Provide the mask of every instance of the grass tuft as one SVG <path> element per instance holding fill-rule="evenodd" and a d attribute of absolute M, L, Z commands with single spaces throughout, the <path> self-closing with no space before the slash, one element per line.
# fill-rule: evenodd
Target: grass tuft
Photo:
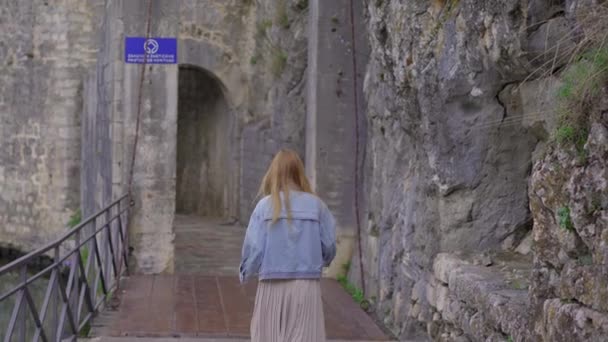
<path fill-rule="evenodd" d="M 271 71 L 273 75 L 277 78 L 283 73 L 287 64 L 288 57 L 286 53 L 282 50 L 277 48 L 272 57 L 271 67 Z"/>
<path fill-rule="evenodd" d="M 562 207 L 558 209 L 557 213 L 559 226 L 563 229 L 570 231 L 574 231 L 574 225 L 573 225 L 570 213 L 570 209 L 567 207 Z"/>
<path fill-rule="evenodd" d="M 286 0 L 278 0 L 278 1 L 275 14 L 275 24 L 284 29 L 289 29 L 290 25 L 290 20 L 288 14 L 286 2 Z"/>

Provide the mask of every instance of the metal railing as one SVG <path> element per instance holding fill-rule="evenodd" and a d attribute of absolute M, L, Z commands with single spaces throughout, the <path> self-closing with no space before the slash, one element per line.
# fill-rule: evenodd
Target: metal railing
<path fill-rule="evenodd" d="M 15 341 L 52 341 L 75 340 L 89 328 L 91 319 L 95 316 L 119 286 L 120 277 L 128 271 L 128 257 L 129 249 L 127 229 L 131 204 L 128 195 L 124 195 L 93 215 L 87 218 L 58 239 L 0 268 L 0 285 L 10 283 L 6 279 L 12 279 L 16 285 L 3 291 L 0 286 L 0 309 L 11 313 L 5 321 L 0 320 L 0 337 L 4 342 Z M 41 269 L 35 266 L 41 258 L 50 256 L 52 261 L 50 265 Z"/>

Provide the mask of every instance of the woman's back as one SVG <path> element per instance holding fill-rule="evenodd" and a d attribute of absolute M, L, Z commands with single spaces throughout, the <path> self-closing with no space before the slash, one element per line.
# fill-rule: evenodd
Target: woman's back
<path fill-rule="evenodd" d="M 323 307 L 321 295 L 320 279 L 323 266 L 328 266 L 336 254 L 335 221 L 327 207 L 317 196 L 313 195 L 309 182 L 305 175 L 303 164 L 296 152 L 282 149 L 274 158 L 262 181 L 259 194 L 265 196 L 257 205 L 251 217 L 243 246 L 240 274 L 241 283 L 257 274 L 261 280 L 258 284 L 254 312 L 251 325 L 251 342 L 286 341 L 317 342 L 325 342 L 325 331 Z"/>
<path fill-rule="evenodd" d="M 311 279 L 319 278 L 323 267 L 328 266 L 335 254 L 335 225 L 334 220 L 326 205 L 316 196 L 312 194 L 298 191 L 289 191 L 289 212 L 284 204 L 275 222 L 270 195 L 263 198 L 256 207 L 253 214 L 248 228 L 246 240 L 256 241 L 250 245 L 250 252 L 243 256 L 252 263 L 241 268 L 243 279 L 258 273 L 261 280 L 270 279 Z M 284 203 L 284 193 L 281 193 L 282 202 Z"/>

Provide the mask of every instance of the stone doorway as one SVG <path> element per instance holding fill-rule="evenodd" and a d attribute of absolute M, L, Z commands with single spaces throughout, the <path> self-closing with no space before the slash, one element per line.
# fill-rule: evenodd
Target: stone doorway
<path fill-rule="evenodd" d="M 189 66 L 180 66 L 178 76 L 177 168 L 176 173 L 176 213 L 181 214 L 223 218 L 228 215 L 229 207 L 228 201 L 230 176 L 228 163 L 230 151 L 230 124 L 229 109 L 221 83 L 210 73 L 200 68 Z"/>
<path fill-rule="evenodd" d="M 230 164 L 234 141 L 231 136 L 231 112 L 224 88 L 220 80 L 204 69 L 195 66 L 181 65 L 178 72 L 178 108 L 177 131 L 176 193 L 174 228 L 175 236 L 175 272 L 180 274 L 236 275 L 244 230 L 237 226 L 223 224 L 229 221 L 235 206 L 232 202 L 234 192 L 233 169 Z"/>

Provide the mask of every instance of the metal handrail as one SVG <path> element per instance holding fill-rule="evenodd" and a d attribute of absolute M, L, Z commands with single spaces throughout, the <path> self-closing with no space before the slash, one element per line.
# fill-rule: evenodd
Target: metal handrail
<path fill-rule="evenodd" d="M 93 220 L 105 213 L 109 208 L 114 206 L 126 199 L 129 195 L 124 195 L 110 204 L 84 220 L 69 231 L 63 234 L 57 239 L 22 257 L 17 259 L 9 264 L 2 267 L 0 267 L 0 275 L 10 271 L 15 268 L 19 267 L 24 262 L 40 256 L 51 250 L 56 246 L 67 240 Z"/>
<path fill-rule="evenodd" d="M 87 326 L 90 321 L 118 287 L 121 276 L 128 271 L 128 255 L 129 250 L 127 228 L 131 203 L 128 195 L 124 195 L 89 217 L 55 240 L 36 250 L 0 268 L 0 284 L 3 276 L 19 274 L 20 280 L 18 284 L 0 294 L 0 309 L 3 304 L 14 302 L 10 319 L 6 325 L 0 320 L 0 341 L 50 341 L 75 340 Z M 29 268 L 39 257 L 53 253 L 52 264 L 28 277 Z M 48 280 L 43 299 L 38 304 L 32 295 L 33 284 Z"/>

